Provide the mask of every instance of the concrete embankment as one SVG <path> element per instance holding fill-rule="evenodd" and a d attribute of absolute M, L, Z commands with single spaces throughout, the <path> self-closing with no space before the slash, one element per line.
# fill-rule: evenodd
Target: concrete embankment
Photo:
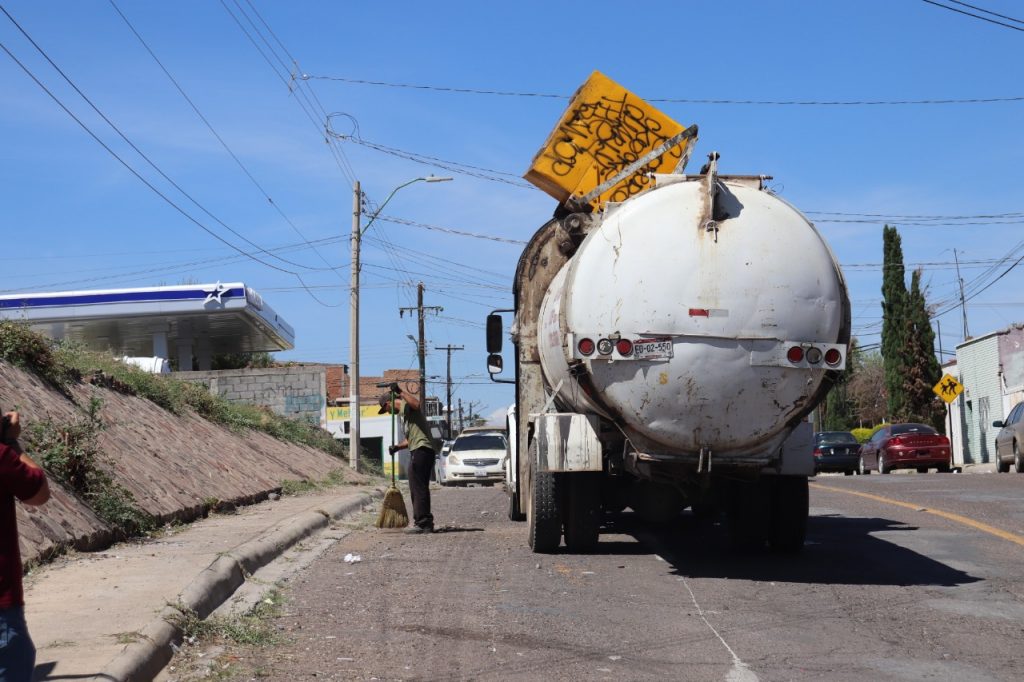
<path fill-rule="evenodd" d="M 18 409 L 26 426 L 44 420 L 65 424 L 82 418 L 85 407 L 98 398 L 102 423 L 98 436 L 103 468 L 134 497 L 136 507 L 163 522 L 174 520 L 188 521 L 205 514 L 212 500 L 241 504 L 262 500 L 286 480 L 321 480 L 347 463 L 322 451 L 307 446 L 280 441 L 264 433 L 252 431 L 238 432 L 208 421 L 191 412 L 176 415 L 143 398 L 125 394 L 99 386 L 79 382 L 60 392 L 31 374 L 0 361 L 0 410 Z M 45 557 L 66 546 L 88 551 L 104 547 L 114 541 L 114 531 L 80 499 L 51 479 L 52 501 L 38 508 L 18 507 L 22 556 L 26 562 Z M 371 479 L 346 470 L 345 481 L 363 484 Z"/>

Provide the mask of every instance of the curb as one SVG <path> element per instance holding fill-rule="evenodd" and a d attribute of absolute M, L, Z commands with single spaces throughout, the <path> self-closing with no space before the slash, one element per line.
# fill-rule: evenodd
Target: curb
<path fill-rule="evenodd" d="M 307 511 L 286 519 L 269 530 L 267 534 L 244 543 L 218 557 L 183 589 L 178 598 L 178 605 L 194 612 L 203 619 L 232 596 L 245 581 L 246 577 L 272 561 L 301 540 L 328 526 L 330 522 L 358 511 L 367 504 L 384 495 L 380 489 L 369 492 L 359 493 L 357 497 L 332 503 L 313 511 Z M 142 639 L 129 645 L 93 679 L 127 682 L 140 682 L 154 679 L 170 660 L 173 654 L 172 645 L 181 639 L 182 632 L 172 621 L 183 614 L 179 608 L 168 605 L 160 612 L 159 616 L 141 631 Z"/>

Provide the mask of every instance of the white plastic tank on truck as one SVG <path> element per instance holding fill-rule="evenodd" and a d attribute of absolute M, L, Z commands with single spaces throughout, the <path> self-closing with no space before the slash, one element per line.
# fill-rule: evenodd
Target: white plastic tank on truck
<path fill-rule="evenodd" d="M 553 552 L 564 538 L 569 550 L 586 551 L 598 541 L 603 513 L 630 508 L 649 523 L 669 522 L 689 506 L 699 516 L 725 511 L 735 542 L 793 552 L 803 546 L 808 512 L 807 477 L 814 472 L 811 426 L 805 418 L 827 394 L 846 364 L 850 334 L 850 304 L 838 263 L 815 227 L 795 208 L 768 189 L 765 176 L 719 176 L 715 152 L 696 176 L 682 173 L 696 136 L 696 126 L 684 128 L 596 72 L 578 93 L 526 176 L 561 201 L 554 217 L 536 232 L 521 256 L 513 284 L 515 307 L 488 317 L 488 365 L 493 378 L 502 371 L 502 313 L 513 312 L 516 400 L 510 420 L 510 518 L 526 521 L 529 545 L 537 552 Z"/>

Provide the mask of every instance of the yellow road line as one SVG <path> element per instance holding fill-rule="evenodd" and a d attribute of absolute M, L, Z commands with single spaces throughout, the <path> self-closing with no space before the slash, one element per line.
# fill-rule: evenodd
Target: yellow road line
<path fill-rule="evenodd" d="M 936 509 L 931 509 L 886 497 L 863 492 L 844 489 L 811 482 L 810 486 L 817 489 L 854 495 L 884 503 L 902 507 L 916 511 L 929 513 L 973 528 L 1019 545 L 1024 547 L 1024 536 L 997 528 L 961 515 Z"/>

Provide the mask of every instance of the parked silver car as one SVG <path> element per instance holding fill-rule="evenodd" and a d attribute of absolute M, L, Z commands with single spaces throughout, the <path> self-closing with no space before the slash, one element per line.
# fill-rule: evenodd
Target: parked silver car
<path fill-rule="evenodd" d="M 1004 421 L 993 421 L 993 427 L 1001 428 L 995 439 L 995 460 L 997 472 L 1002 473 L 1008 472 L 1012 462 L 1017 473 L 1024 473 L 1024 402 L 1019 402 L 1010 412 Z"/>

